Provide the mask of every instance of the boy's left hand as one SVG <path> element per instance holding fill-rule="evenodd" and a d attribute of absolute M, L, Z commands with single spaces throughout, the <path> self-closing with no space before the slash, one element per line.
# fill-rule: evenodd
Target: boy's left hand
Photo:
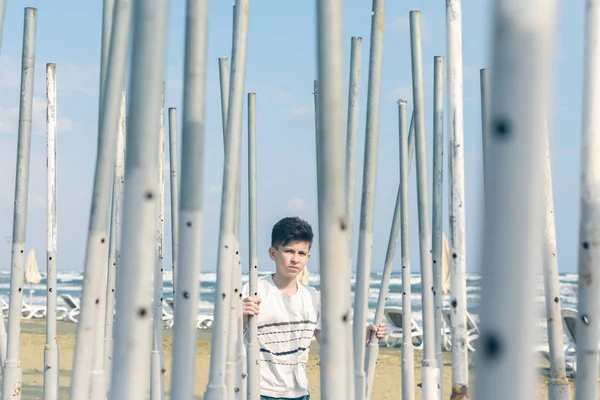
<path fill-rule="evenodd" d="M 372 332 L 375 332 L 378 340 L 383 340 L 387 332 L 387 329 L 385 323 L 381 323 L 377 328 L 374 324 L 367 327 L 367 334 L 366 336 L 367 340 L 367 344 L 369 343 Z"/>

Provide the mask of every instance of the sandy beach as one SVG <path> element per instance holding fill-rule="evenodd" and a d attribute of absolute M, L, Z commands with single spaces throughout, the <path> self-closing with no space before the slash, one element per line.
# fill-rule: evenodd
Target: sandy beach
<path fill-rule="evenodd" d="M 44 321 L 29 320 L 22 323 L 22 334 L 23 396 L 24 400 L 36 400 L 42 398 L 43 386 L 43 352 L 45 341 L 45 328 Z M 400 348 L 381 348 L 376 373 L 372 400 L 385 400 L 398 399 L 401 392 Z M 60 352 L 60 399 L 67 399 L 70 382 L 70 371 L 72 367 L 76 325 L 71 323 L 58 322 L 58 341 Z M 199 331 L 198 337 L 196 371 L 195 398 L 202 399 L 201 394 L 205 391 L 208 377 L 210 346 L 210 331 Z M 319 366 L 317 365 L 319 349 L 316 343 L 311 350 L 311 357 L 308 365 L 311 394 L 311 400 L 320 400 L 319 389 Z M 172 331 L 165 330 L 164 346 L 166 365 L 166 399 L 170 399 L 169 392 L 171 377 L 171 367 Z M 547 399 L 548 364 L 540 363 L 540 369 L 539 390 L 537 400 Z M 445 364 L 444 379 L 444 398 L 449 400 L 451 388 L 451 366 L 450 353 L 444 353 Z M 420 382 L 420 365 L 421 351 L 415 351 L 416 365 L 416 382 Z M 421 399 L 420 388 L 416 388 L 416 398 Z M 473 379 L 474 368 L 471 364 L 471 379 Z M 574 382 L 570 381 L 572 385 L 574 391 Z"/>

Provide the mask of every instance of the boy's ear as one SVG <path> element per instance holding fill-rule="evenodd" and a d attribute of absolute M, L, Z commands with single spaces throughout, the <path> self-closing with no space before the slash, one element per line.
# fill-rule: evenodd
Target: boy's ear
<path fill-rule="evenodd" d="M 271 246 L 270 246 L 268 252 L 269 252 L 269 256 L 274 262 L 275 260 L 275 248 Z"/>

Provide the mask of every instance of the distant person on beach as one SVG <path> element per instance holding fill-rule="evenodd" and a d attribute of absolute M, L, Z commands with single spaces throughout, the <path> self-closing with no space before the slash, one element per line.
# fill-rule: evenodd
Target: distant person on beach
<path fill-rule="evenodd" d="M 273 226 L 269 256 L 275 262 L 276 272 L 258 280 L 256 296 L 249 296 L 247 283 L 242 289 L 245 338 L 246 343 L 248 339 L 246 328 L 249 316 L 256 316 L 258 327 L 257 343 L 260 349 L 260 400 L 309 400 L 308 382 L 306 374 L 306 367 L 313 335 L 320 342 L 321 333 L 320 304 L 319 295 L 315 288 L 299 283 L 297 278 L 304 270 L 309 259 L 313 236 L 312 228 L 307 222 L 296 217 L 286 217 Z M 367 327 L 367 341 L 374 330 L 379 341 L 385 337 L 387 327 L 382 323 L 378 328 L 373 325 Z"/>

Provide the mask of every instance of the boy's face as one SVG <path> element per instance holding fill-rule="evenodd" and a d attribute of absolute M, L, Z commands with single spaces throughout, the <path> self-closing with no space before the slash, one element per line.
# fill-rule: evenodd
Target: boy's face
<path fill-rule="evenodd" d="M 310 243 L 303 241 L 292 241 L 284 245 L 277 246 L 279 248 L 269 247 L 269 253 L 270 257 L 276 264 L 276 274 L 292 279 L 295 279 L 304 268 L 310 257 Z"/>

